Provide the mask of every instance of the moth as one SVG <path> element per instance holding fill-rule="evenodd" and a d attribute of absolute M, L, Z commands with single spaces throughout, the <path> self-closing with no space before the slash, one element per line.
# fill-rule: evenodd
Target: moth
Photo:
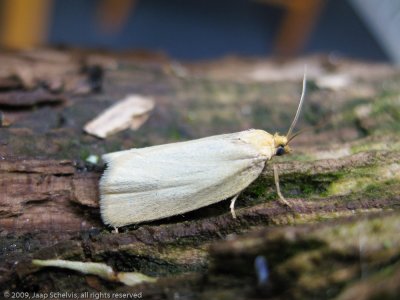
<path fill-rule="evenodd" d="M 298 134 L 291 134 L 299 118 L 304 99 L 306 84 L 306 78 L 304 74 L 302 93 L 296 113 L 291 125 L 286 135 L 271 134 L 263 130 L 251 129 L 235 133 L 219 135 L 188 141 L 115 152 L 103 155 L 102 159 L 106 162 L 107 167 L 100 181 L 100 208 L 103 222 L 116 228 L 127 225 L 160 219 L 188 212 L 232 197 L 230 208 L 234 218 L 234 204 L 239 194 L 255 180 L 262 172 L 267 162 L 275 156 L 279 156 L 292 152 L 288 144 Z M 277 170 L 274 166 L 275 181 L 279 198 L 282 203 L 289 205 L 280 192 Z"/>

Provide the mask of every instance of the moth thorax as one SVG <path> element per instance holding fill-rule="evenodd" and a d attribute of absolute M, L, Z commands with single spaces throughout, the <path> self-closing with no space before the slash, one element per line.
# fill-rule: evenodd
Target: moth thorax
<path fill-rule="evenodd" d="M 261 130 L 256 130 L 252 129 L 254 130 L 250 130 L 243 132 L 241 138 L 253 146 L 259 153 L 260 154 L 271 158 L 274 152 L 274 144 L 273 135 L 272 135 L 265 131 Z"/>
<path fill-rule="evenodd" d="M 286 146 L 288 142 L 288 140 L 286 136 L 282 136 L 276 133 L 273 138 L 274 140 L 274 146 L 277 147 L 281 145 Z"/>

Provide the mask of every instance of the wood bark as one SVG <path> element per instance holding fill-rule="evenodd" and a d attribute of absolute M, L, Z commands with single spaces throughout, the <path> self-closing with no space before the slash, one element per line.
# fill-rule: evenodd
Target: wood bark
<path fill-rule="evenodd" d="M 399 72 L 389 66 L 344 60 L 333 63 L 320 56 L 303 59 L 309 66 L 309 92 L 299 127 L 313 126 L 314 130 L 299 136 L 293 143 L 294 155 L 272 160 L 258 179 L 243 192 L 237 201 L 237 219 L 233 219 L 229 211 L 229 200 L 196 211 L 163 220 L 125 227 L 118 235 L 102 224 L 99 212 L 98 182 L 104 167 L 101 161 L 95 165 L 87 161 L 90 156 L 98 157 L 108 152 L 255 128 L 285 132 L 295 111 L 300 91 L 301 72 L 294 61 L 282 66 L 271 60 L 226 59 L 217 62 L 183 65 L 159 57 L 149 60 L 134 55 L 121 57 L 94 53 L 51 52 L 51 60 L 29 54 L 31 64 L 21 73 L 27 56 L 6 54 L 15 65 L 0 77 L 0 107 L 2 111 L 0 137 L 0 291 L 76 292 L 80 291 L 141 292 L 148 299 L 170 298 L 176 295 L 187 299 L 232 298 L 242 299 L 277 298 L 305 299 L 310 298 L 349 299 L 356 293 L 367 299 L 387 295 L 395 297 L 399 295 L 398 285 L 394 284 L 399 277 L 398 211 L 400 200 L 400 132 Z M 152 96 L 157 106 L 148 121 L 136 132 L 126 130 L 101 140 L 83 133 L 83 126 L 110 105 L 132 93 Z M 39 269 L 31 265 L 31 258 L 104 262 L 119 271 L 135 271 L 160 278 L 156 283 L 130 287 L 108 282 L 95 277 L 61 269 Z M 277 165 L 280 175 L 281 190 L 293 207 L 287 208 L 278 203 L 273 180 L 272 163 Z M 326 88 L 318 84 L 321 78 L 328 78 L 333 74 L 350 78 L 346 86 Z M 270 275 L 266 281 L 261 282 L 255 262 L 261 256 Z M 47 82 L 43 99 L 38 92 L 40 78 Z M 48 102 L 48 94 L 55 94 L 64 101 Z"/>

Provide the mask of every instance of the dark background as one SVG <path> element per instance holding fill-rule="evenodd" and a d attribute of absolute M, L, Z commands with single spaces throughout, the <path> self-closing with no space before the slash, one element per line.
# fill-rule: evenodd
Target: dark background
<path fill-rule="evenodd" d="M 123 50 L 142 49 L 163 52 L 176 59 L 191 60 L 215 58 L 231 54 L 255 56 L 273 55 L 274 41 L 285 10 L 281 7 L 247 0 L 146 0 L 138 1 L 130 13 L 129 17 L 118 30 L 107 31 L 99 25 L 100 21 L 96 12 L 97 0 L 55 0 L 53 4 L 48 40 L 49 44 Z M 372 60 L 384 61 L 388 59 L 384 52 L 348 2 L 343 0 L 326 1 L 308 39 L 299 54 L 322 53 L 333 53 L 337 55 Z"/>

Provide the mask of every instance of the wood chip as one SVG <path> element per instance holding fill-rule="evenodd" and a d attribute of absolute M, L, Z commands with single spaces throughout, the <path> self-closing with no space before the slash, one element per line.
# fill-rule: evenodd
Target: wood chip
<path fill-rule="evenodd" d="M 128 95 L 128 96 L 114 105 L 107 109 L 96 118 L 85 125 L 84 131 L 99 138 L 105 138 L 109 135 L 126 129 L 130 127 L 132 130 L 136 130 L 144 124 L 148 118 L 150 113 L 154 107 L 154 102 L 151 98 L 138 95 Z"/>
<path fill-rule="evenodd" d="M 109 266 L 103 263 L 89 262 L 73 261 L 56 259 L 42 260 L 38 259 L 34 259 L 31 263 L 35 266 L 42 267 L 54 267 L 63 268 L 80 272 L 84 274 L 88 274 L 97 276 L 106 280 L 114 282 L 120 282 L 128 286 L 132 286 L 146 282 L 150 283 L 155 282 L 157 278 L 148 276 L 144 274 L 137 272 L 116 272 Z"/>
<path fill-rule="evenodd" d="M 349 75 L 345 74 L 326 74 L 328 75 L 319 76 L 321 77 L 317 78 L 315 82 L 319 88 L 323 88 L 328 89 L 335 91 L 338 91 L 346 88 L 351 85 L 352 81 L 353 81 L 351 77 Z"/>

